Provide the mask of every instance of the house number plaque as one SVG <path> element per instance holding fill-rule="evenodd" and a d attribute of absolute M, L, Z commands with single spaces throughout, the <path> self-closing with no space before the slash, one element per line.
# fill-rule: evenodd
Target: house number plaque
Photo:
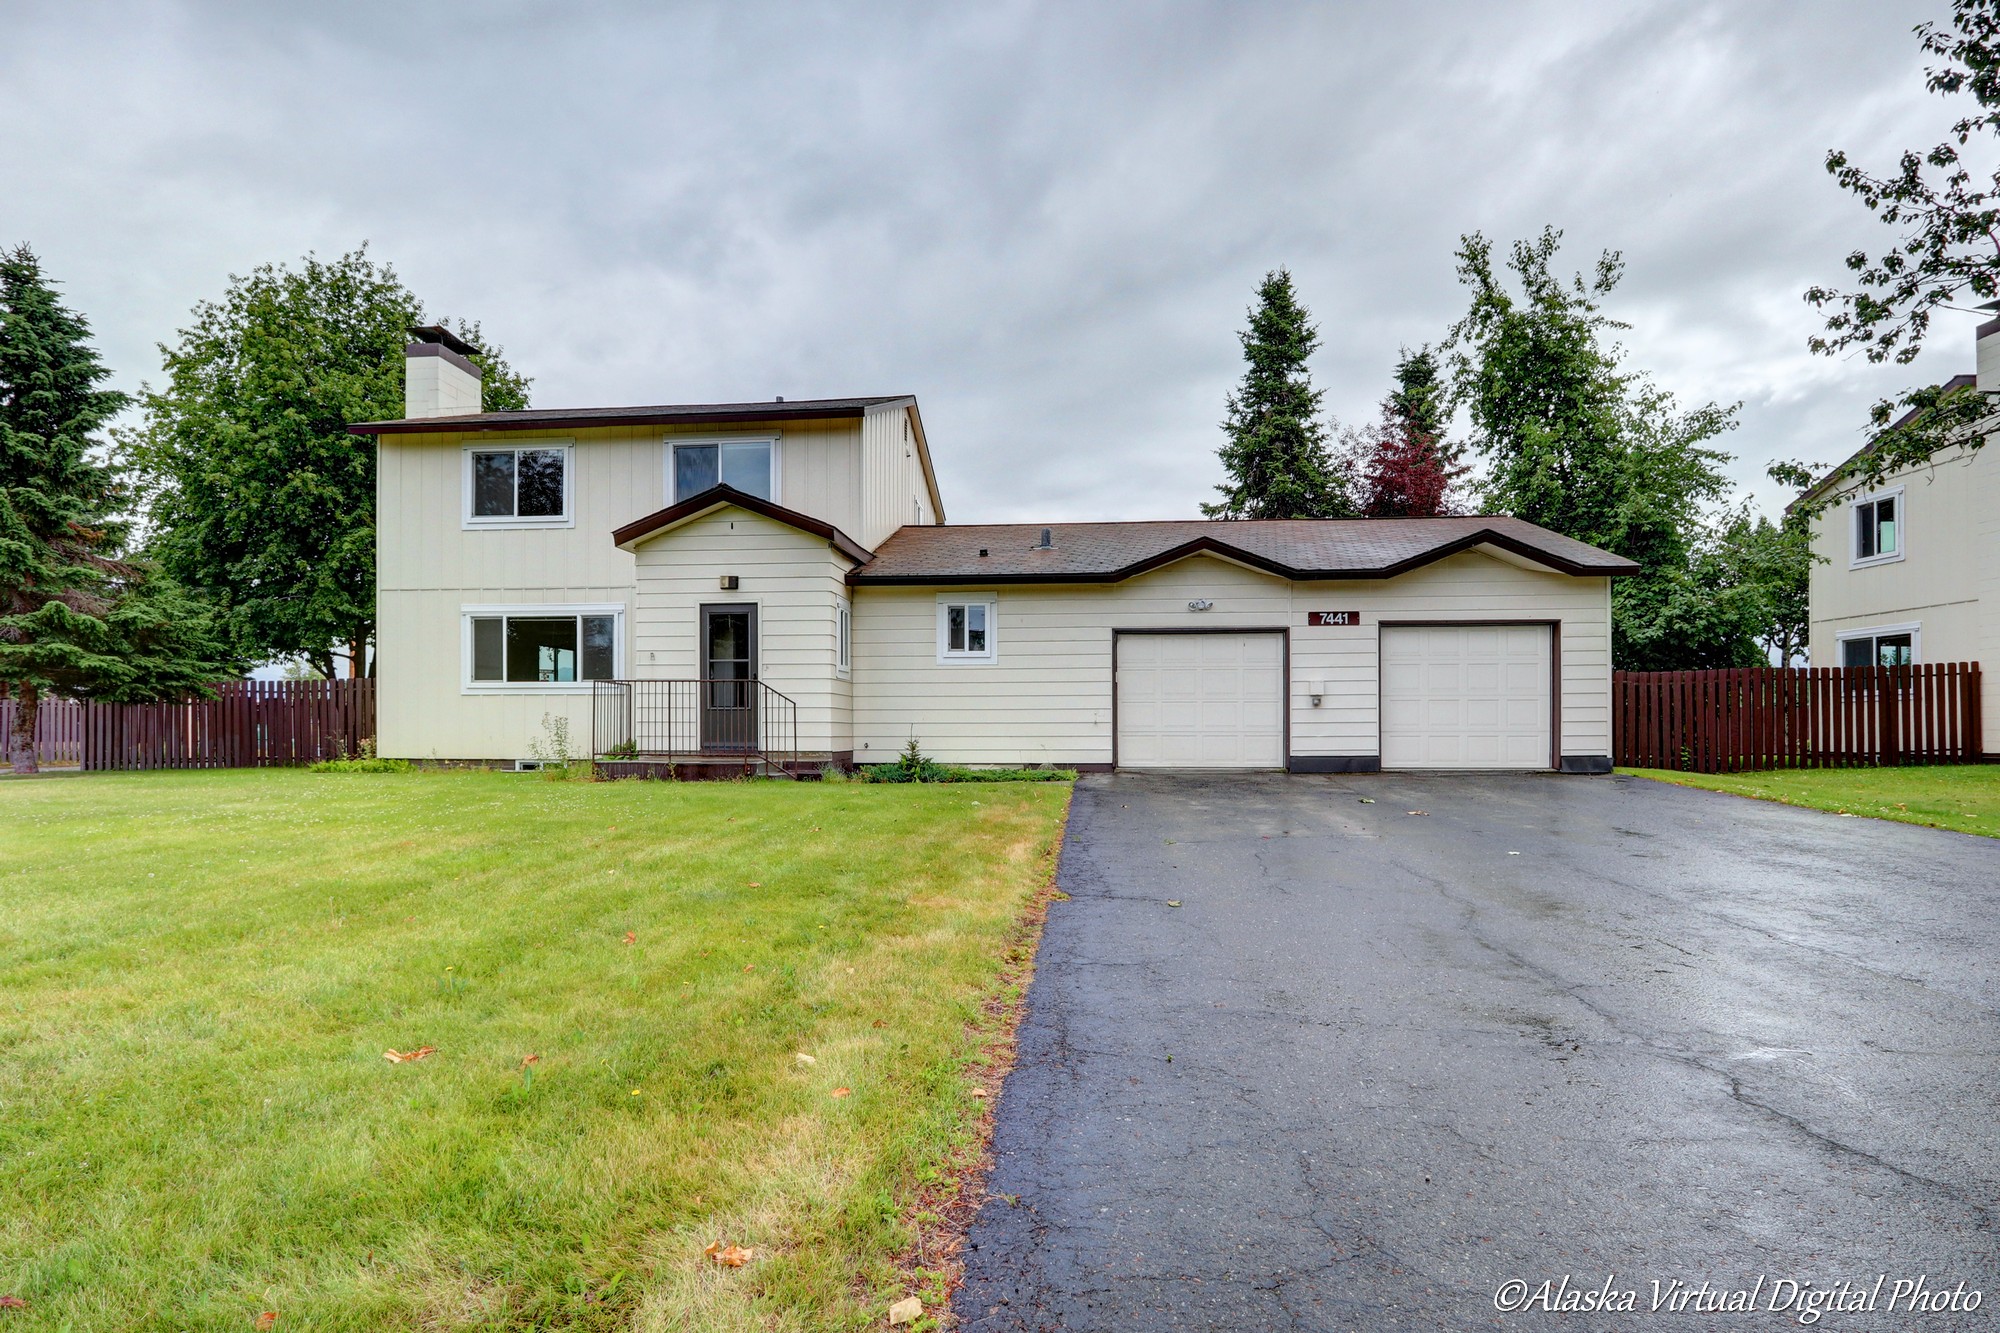
<path fill-rule="evenodd" d="M 1308 625 L 1313 627 L 1334 626 L 1355 626 L 1361 623 L 1359 611 L 1310 611 L 1308 615 Z"/>

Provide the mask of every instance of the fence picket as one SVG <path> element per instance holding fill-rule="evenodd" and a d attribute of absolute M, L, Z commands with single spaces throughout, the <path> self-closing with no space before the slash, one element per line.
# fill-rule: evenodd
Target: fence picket
<path fill-rule="evenodd" d="M 1680 672 L 1614 672 L 1614 760 L 1621 765 L 1727 772 L 1773 768 L 1980 762 L 1983 748 L 1979 664 L 1963 662 L 1842 668 L 1754 668 Z"/>

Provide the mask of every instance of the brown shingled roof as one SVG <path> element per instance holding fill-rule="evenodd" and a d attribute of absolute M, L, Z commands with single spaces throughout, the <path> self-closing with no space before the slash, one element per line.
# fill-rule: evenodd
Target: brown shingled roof
<path fill-rule="evenodd" d="M 1417 519 L 1183 521 L 1050 524 L 1052 548 L 1037 548 L 1042 525 L 904 526 L 882 543 L 873 560 L 849 576 L 855 584 L 920 584 L 1110 582 L 1132 577 L 1189 555 L 1209 552 L 1291 579 L 1384 579 L 1485 543 L 1571 575 L 1618 576 L 1639 572 L 1637 563 L 1506 515 Z"/>
<path fill-rule="evenodd" d="M 909 394 L 869 397 L 741 403 L 668 405 L 600 408 L 540 409 L 427 417 L 360 423 L 347 427 L 350 434 L 375 436 L 406 433 L 513 431 L 528 429 L 625 425 L 730 423 L 860 417 L 872 406 L 915 401 Z"/>

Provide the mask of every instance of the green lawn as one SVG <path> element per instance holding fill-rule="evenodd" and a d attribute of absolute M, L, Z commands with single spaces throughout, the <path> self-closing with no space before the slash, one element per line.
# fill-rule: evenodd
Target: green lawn
<path fill-rule="evenodd" d="M 977 1148 L 968 1075 L 1007 963 L 1024 957 L 1023 908 L 1048 878 L 1069 794 L 1067 785 L 588 784 L 500 774 L 316 775 L 292 770 L 112 775 L 0 784 L 0 1292 L 28 1302 L 0 1312 L 0 1329 L 247 1329 L 267 1310 L 279 1329 L 511 1328 L 820 1330 L 879 1325 L 888 1299 L 907 1293 L 893 1266 L 916 1192 Z M 751 1263 L 728 1270 L 701 1254 L 716 1239 L 753 1248 Z M 406 1064 L 383 1057 L 428 1045 L 437 1053 Z"/>
<path fill-rule="evenodd" d="M 1792 770 L 1713 775 L 1644 769 L 1619 770 L 1652 779 L 1839 813 L 1880 818 L 1988 836 L 2000 836 L 2000 765 L 1933 766 L 1929 767 Z"/>

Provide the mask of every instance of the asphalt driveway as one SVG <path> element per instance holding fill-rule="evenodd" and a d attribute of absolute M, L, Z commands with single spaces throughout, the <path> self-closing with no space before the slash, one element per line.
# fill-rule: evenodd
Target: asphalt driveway
<path fill-rule="evenodd" d="M 1014 1071 L 999 1104 L 991 1198 L 974 1226 L 956 1313 L 970 1329 L 1799 1328 L 1794 1315 L 1765 1310 L 1778 1283 L 1885 1282 L 1873 1313 L 1825 1314 L 1820 1329 L 1988 1327 L 2000 1301 L 2000 842 L 1778 806 L 1629 779 L 1445 775 L 1315 778 L 1116 775 L 1079 785 L 1052 909 Z M 1580 1316 L 1494 1309 L 1500 1284 L 1564 1278 L 1575 1288 L 1637 1290 L 1635 1312 Z M 1747 1289 L 1763 1275 L 1756 1315 L 1653 1308 L 1655 1283 Z M 1930 1291 L 1982 1290 L 1979 1312 L 1883 1310 L 1896 1282 L 1927 1276 Z"/>

